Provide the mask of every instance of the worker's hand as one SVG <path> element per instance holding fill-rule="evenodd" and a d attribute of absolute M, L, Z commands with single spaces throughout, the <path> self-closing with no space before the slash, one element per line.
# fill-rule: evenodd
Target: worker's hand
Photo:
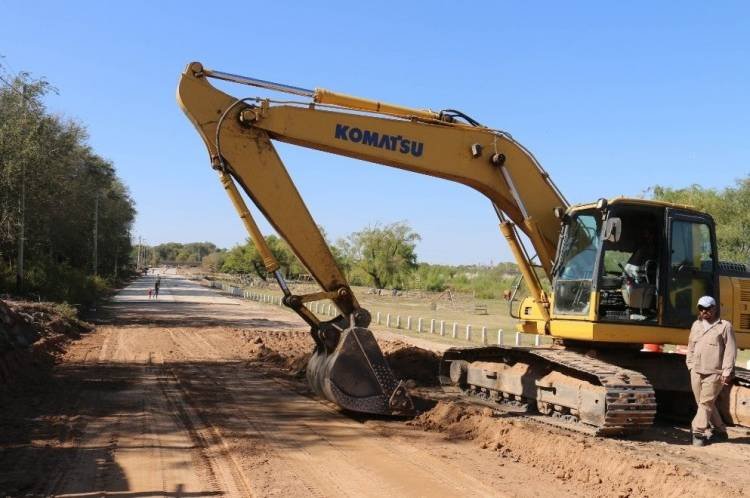
<path fill-rule="evenodd" d="M 722 385 L 726 386 L 730 384 L 731 382 L 731 375 L 722 375 L 721 378 Z"/>

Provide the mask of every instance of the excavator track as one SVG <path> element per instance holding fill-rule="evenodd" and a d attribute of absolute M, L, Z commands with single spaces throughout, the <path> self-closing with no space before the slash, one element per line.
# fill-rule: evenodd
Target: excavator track
<path fill-rule="evenodd" d="M 743 387 L 750 388 L 750 370 L 745 369 L 737 367 L 735 371 L 734 383 L 738 385 Z"/>
<path fill-rule="evenodd" d="M 746 427 L 750 426 L 750 371 L 736 366 L 731 389 L 724 390 L 718 404 L 720 412 L 725 421 L 729 421 L 734 425 L 738 425 Z"/>
<path fill-rule="evenodd" d="M 446 351 L 441 362 L 439 378 L 443 387 L 450 391 L 458 390 L 462 399 L 485 406 L 506 408 L 542 422 L 596 436 L 616 436 L 638 433 L 652 425 L 656 414 L 655 392 L 647 378 L 640 373 L 611 364 L 569 349 L 510 347 L 456 348 Z"/>

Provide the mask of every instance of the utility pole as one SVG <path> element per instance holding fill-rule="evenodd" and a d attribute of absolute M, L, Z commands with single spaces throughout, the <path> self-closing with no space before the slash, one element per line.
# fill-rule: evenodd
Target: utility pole
<path fill-rule="evenodd" d="M 25 234 L 25 195 L 26 191 L 25 180 L 25 165 L 22 161 L 21 170 L 21 186 L 19 204 L 19 223 L 18 246 L 18 252 L 16 274 L 16 289 L 18 293 L 22 292 L 24 285 L 24 256 Z M 23 115 L 26 117 L 26 101 L 27 85 L 22 85 L 22 107 L 24 111 Z"/>
<path fill-rule="evenodd" d="M 96 276 L 98 271 L 98 221 L 99 199 L 99 194 L 98 189 L 95 194 L 94 213 L 93 245 L 93 275 Z"/>
<path fill-rule="evenodd" d="M 19 293 L 23 290 L 24 282 L 24 252 L 25 230 L 25 168 L 23 168 L 21 174 L 22 174 L 19 204 L 19 222 L 18 245 L 18 249 L 16 281 L 16 288 Z"/>
<path fill-rule="evenodd" d="M 115 242 L 114 261 L 114 268 L 113 273 L 115 281 L 117 280 L 118 274 L 118 267 L 119 245 L 117 239 Z"/>

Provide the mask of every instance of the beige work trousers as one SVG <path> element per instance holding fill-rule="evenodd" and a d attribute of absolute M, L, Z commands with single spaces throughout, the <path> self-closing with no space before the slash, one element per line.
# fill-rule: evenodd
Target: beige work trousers
<path fill-rule="evenodd" d="M 698 433 L 705 434 L 710 426 L 721 431 L 725 431 L 726 427 L 716 407 L 716 401 L 723 388 L 720 374 L 701 374 L 691 370 L 690 373 L 691 381 L 691 385 L 697 405 L 697 412 L 692 422 L 692 429 L 694 433 Z"/>

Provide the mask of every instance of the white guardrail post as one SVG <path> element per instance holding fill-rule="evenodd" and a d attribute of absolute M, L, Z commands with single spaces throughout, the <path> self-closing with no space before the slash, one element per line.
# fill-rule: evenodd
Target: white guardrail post
<path fill-rule="evenodd" d="M 454 322 L 452 328 L 452 338 L 454 338 L 454 340 L 457 336 L 457 324 L 458 323 Z"/>
<path fill-rule="evenodd" d="M 497 344 L 498 345 L 503 345 L 503 329 L 498 329 Z"/>
<path fill-rule="evenodd" d="M 471 329 L 472 327 L 469 323 L 466 327 L 465 336 L 465 340 L 470 342 L 471 340 Z"/>
<path fill-rule="evenodd" d="M 411 331 L 412 318 L 411 316 L 407 316 L 407 320 L 406 329 L 407 330 Z"/>
<path fill-rule="evenodd" d="M 487 342 L 486 327 L 483 326 L 481 330 L 481 341 L 483 345 L 488 343 Z"/>
<path fill-rule="evenodd" d="M 430 334 L 434 334 L 435 330 L 435 319 L 431 319 L 430 322 Z"/>
<path fill-rule="evenodd" d="M 444 320 L 440 320 L 440 325 L 439 329 L 440 331 L 440 335 L 443 336 L 445 335 L 445 326 L 444 328 L 445 323 Z"/>

